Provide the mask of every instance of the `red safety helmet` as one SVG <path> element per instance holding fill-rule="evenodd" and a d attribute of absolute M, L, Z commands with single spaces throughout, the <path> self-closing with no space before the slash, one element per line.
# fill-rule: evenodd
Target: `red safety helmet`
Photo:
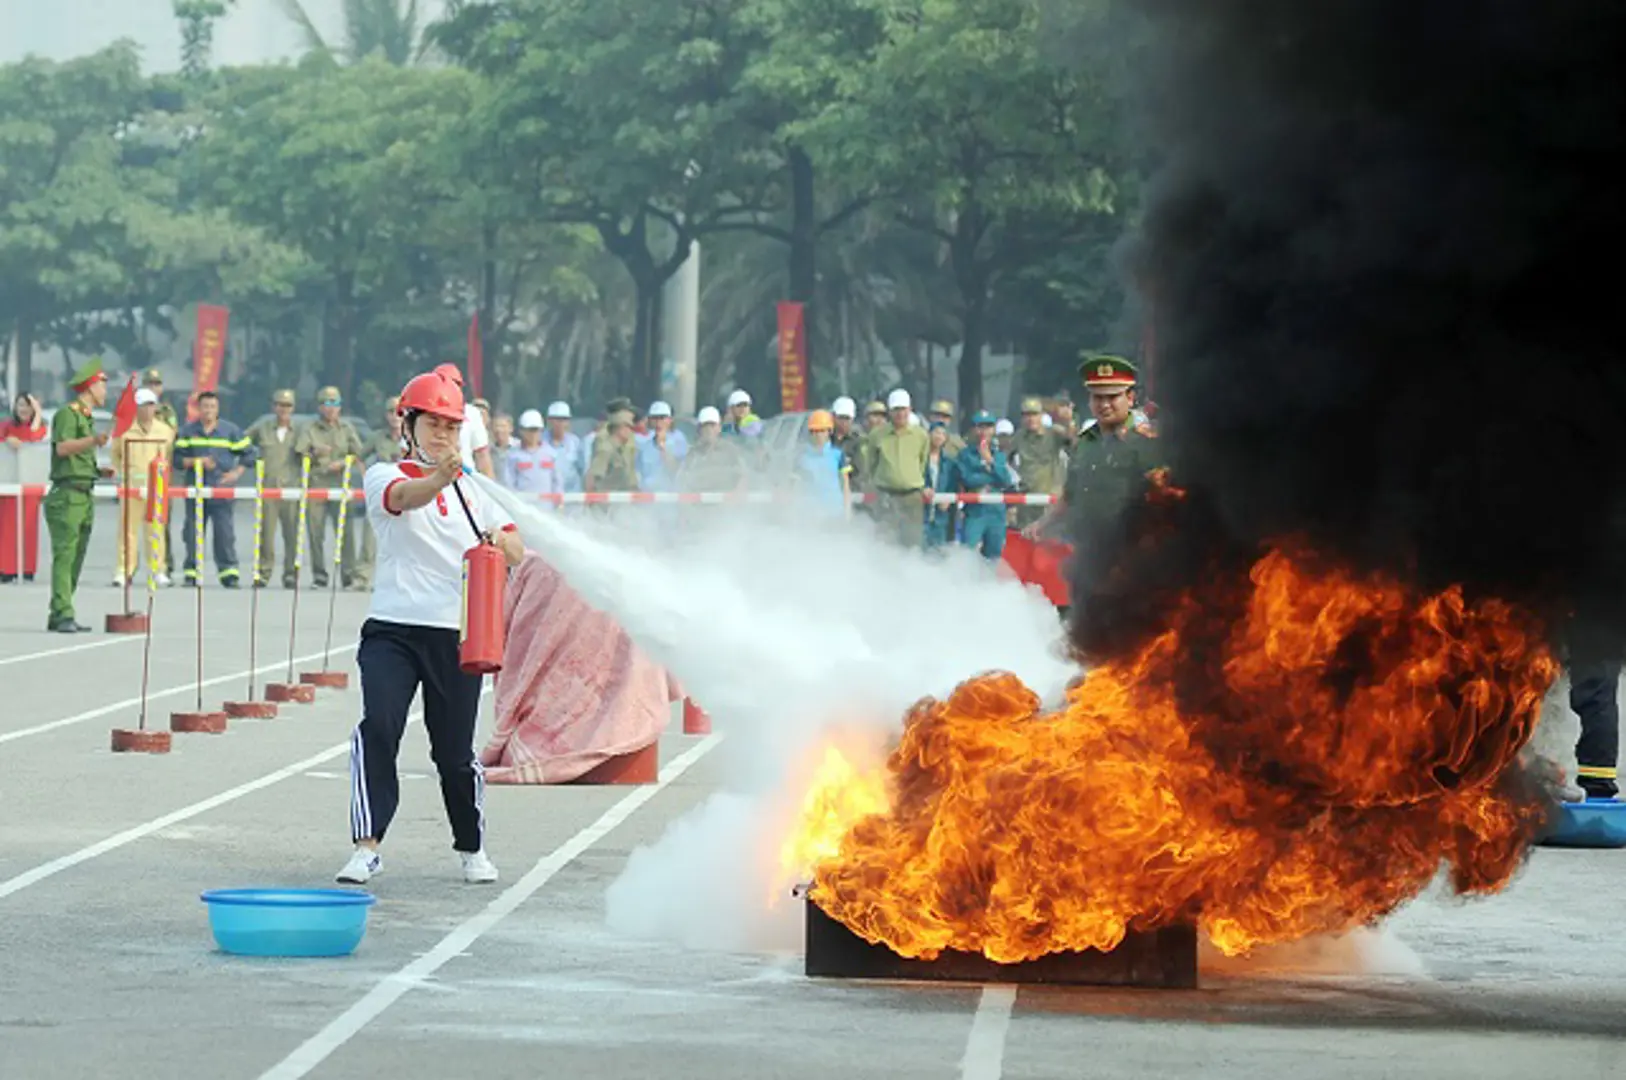
<path fill-rule="evenodd" d="M 460 388 L 464 385 L 462 373 L 456 365 L 448 362 L 440 364 L 434 369 L 434 373 L 452 382 Z"/>
<path fill-rule="evenodd" d="M 427 413 L 447 420 L 461 423 L 464 419 L 464 401 L 461 387 L 437 370 L 435 372 L 420 374 L 409 381 L 402 390 L 397 406 L 397 414 L 404 418 L 413 413 Z"/>

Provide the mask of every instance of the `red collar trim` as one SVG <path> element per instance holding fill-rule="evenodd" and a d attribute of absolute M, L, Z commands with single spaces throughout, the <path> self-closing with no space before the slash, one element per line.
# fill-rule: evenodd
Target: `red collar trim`
<path fill-rule="evenodd" d="M 412 479 L 416 479 L 421 478 L 427 475 L 427 471 L 422 464 L 411 460 L 403 460 L 399 463 L 399 467 L 404 475 Z"/>

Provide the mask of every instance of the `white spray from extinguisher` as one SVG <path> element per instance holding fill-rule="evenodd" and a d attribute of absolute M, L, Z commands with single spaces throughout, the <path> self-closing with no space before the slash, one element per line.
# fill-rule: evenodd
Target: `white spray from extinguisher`
<path fill-rule="evenodd" d="M 721 525 L 676 547 L 638 548 L 619 534 L 540 506 L 481 479 L 481 492 L 508 510 L 529 547 L 553 565 L 588 604 L 613 617 L 645 652 L 672 671 L 728 738 L 719 751 L 726 789 L 674 824 L 656 845 L 636 852 L 608 897 L 609 922 L 618 931 L 705 947 L 731 949 L 789 946 L 798 938 L 801 915 L 797 904 L 769 902 L 784 895 L 776 851 L 799 801 L 811 755 L 839 728 L 847 755 L 880 754 L 910 705 L 926 694 L 945 694 L 961 681 L 990 669 L 1010 670 L 1053 700 L 1078 669 L 1062 655 L 1059 624 L 1050 605 L 958 550 L 931 563 L 852 531 L 809 530 L 804 520 L 775 525 L 720 509 Z"/>

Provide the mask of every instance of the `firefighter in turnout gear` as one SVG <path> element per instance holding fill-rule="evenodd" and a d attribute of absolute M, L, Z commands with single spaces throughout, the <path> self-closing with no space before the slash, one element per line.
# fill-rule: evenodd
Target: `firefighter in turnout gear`
<path fill-rule="evenodd" d="M 99 359 L 92 359 L 76 371 L 69 382 L 76 399 L 56 412 L 52 421 L 51 489 L 42 505 L 52 548 L 51 585 L 48 630 L 61 633 L 89 632 L 91 628 L 77 622 L 74 599 L 91 534 L 94 512 L 92 490 L 101 473 L 95 451 L 109 442 L 109 434 L 95 432 L 92 412 L 106 401 L 106 378 Z"/>
<path fill-rule="evenodd" d="M 157 368 L 149 368 L 143 374 L 143 387 L 155 395 L 158 402 L 156 419 L 169 426 L 172 431 L 178 433 L 181 426 L 176 410 L 164 399 L 164 382 L 162 372 Z M 174 573 L 174 549 L 171 538 L 171 524 L 167 514 L 162 525 L 164 549 L 163 562 L 166 577 Z"/>
<path fill-rule="evenodd" d="M 284 497 L 279 500 L 268 500 L 262 515 L 259 543 L 259 565 L 254 568 L 254 586 L 262 587 L 269 583 L 275 559 L 277 535 L 281 535 L 283 551 L 281 580 L 284 587 L 291 588 L 295 585 L 294 559 L 297 537 L 298 509 L 297 494 L 301 475 L 300 462 L 295 450 L 298 435 L 293 422 L 295 396 L 291 388 L 275 391 L 272 397 L 273 416 L 256 421 L 246 432 L 264 466 L 264 487 L 279 489 Z"/>
<path fill-rule="evenodd" d="M 152 391 L 144 388 L 136 392 L 137 418 L 130 428 L 112 442 L 111 451 L 114 475 L 121 478 L 128 476 L 131 487 L 139 489 L 147 484 L 153 460 L 167 461 L 172 457 L 177 431 L 157 417 L 158 401 Z M 132 495 L 121 528 L 113 584 L 120 587 L 128 580 L 133 580 L 145 562 L 142 558 L 143 540 L 150 532 L 147 520 L 148 498 Z M 154 536 L 156 563 L 163 564 L 167 553 L 164 549 L 165 539 L 161 532 Z M 171 583 L 168 575 L 161 572 L 154 583 L 164 587 Z"/>
<path fill-rule="evenodd" d="M 207 391 L 197 396 L 198 419 L 184 425 L 175 443 L 175 486 L 196 483 L 196 464 L 202 465 L 202 483 L 209 487 L 234 487 L 257 456 L 252 442 L 235 423 L 221 419 L 219 399 L 213 391 Z M 235 540 L 233 498 L 206 498 L 203 504 L 204 528 L 214 530 L 213 551 L 220 583 L 227 588 L 237 588 L 240 577 Z M 184 531 L 187 554 L 183 572 L 186 584 L 197 586 L 202 553 L 198 550 L 197 501 L 187 497 Z"/>
<path fill-rule="evenodd" d="M 318 392 L 318 418 L 300 432 L 295 448 L 296 455 L 309 459 L 311 487 L 339 489 L 345 482 L 346 458 L 350 460 L 350 481 L 354 482 L 360 474 L 363 449 L 360 437 L 353 425 L 341 417 L 342 399 L 338 388 L 329 386 Z M 351 514 L 349 498 L 321 501 L 312 500 L 307 506 L 308 536 L 313 580 L 317 588 L 327 587 L 329 577 L 329 565 L 325 550 L 326 531 L 330 523 L 337 537 L 341 515 Z M 355 587 L 355 531 L 346 525 L 340 559 L 341 582 L 345 588 Z"/>

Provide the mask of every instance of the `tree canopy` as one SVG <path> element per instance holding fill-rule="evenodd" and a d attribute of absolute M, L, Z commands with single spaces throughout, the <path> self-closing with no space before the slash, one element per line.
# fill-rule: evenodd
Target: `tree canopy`
<path fill-rule="evenodd" d="M 297 0 L 283 4 L 309 50 L 297 64 L 213 67 L 212 29 L 234 0 L 173 0 L 184 65 L 180 76 L 144 74 L 128 44 L 60 64 L 31 58 L 0 69 L 0 315 L 17 344 L 25 386 L 34 342 L 142 353 L 140 326 L 170 328 L 191 302 L 225 302 L 255 330 L 240 347 L 245 393 L 316 379 L 376 399 L 421 365 L 463 355 L 470 318 L 478 311 L 491 395 L 519 400 L 662 393 L 663 290 L 696 240 L 705 246 L 700 397 L 742 384 L 771 406 L 777 386 L 774 301 L 807 304 L 814 393 L 878 394 L 899 381 L 924 391 L 925 371 L 953 356 L 963 410 L 986 404 L 985 355 L 1020 355 L 1019 394 L 1063 387 L 1080 349 L 1123 343 L 1125 296 L 1111 252 L 1135 218 L 1142 167 L 1127 136 L 1105 0 L 666 0 L 457 0 L 432 24 L 414 0 L 359 0 L 345 5 L 342 33 L 325 39 Z"/>

